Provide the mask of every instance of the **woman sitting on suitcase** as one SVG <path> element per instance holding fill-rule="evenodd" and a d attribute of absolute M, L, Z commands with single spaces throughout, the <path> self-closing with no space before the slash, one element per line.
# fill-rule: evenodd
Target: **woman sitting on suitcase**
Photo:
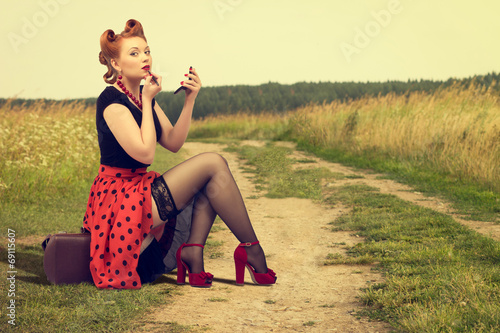
<path fill-rule="evenodd" d="M 215 218 L 218 214 L 240 243 L 235 249 L 236 283 L 244 284 L 244 268 L 247 267 L 255 283 L 263 285 L 275 284 L 276 278 L 274 272 L 267 268 L 266 259 L 248 216 L 244 202 L 226 161 L 222 156 L 214 153 L 203 153 L 187 160 L 162 174 L 146 169 L 154 160 L 157 143 L 173 152 L 177 152 L 183 145 L 187 137 L 196 97 L 201 87 L 201 80 L 195 68 L 191 68 L 181 85 L 186 89 L 184 106 L 176 124 L 172 125 L 153 97 L 162 89 L 162 77 L 151 72 L 152 58 L 141 24 L 135 20 L 128 20 L 122 33 L 116 34 L 111 30 L 104 31 L 100 40 L 101 50 L 98 60 L 108 68 L 103 80 L 110 84 L 98 98 L 96 108 L 96 122 L 101 158 L 99 172 L 91 188 L 83 225 L 91 234 L 91 259 L 90 268 L 95 285 L 100 288 L 114 288 L 135 289 L 140 288 L 142 283 L 150 282 L 173 267 L 165 267 L 163 260 L 166 256 L 175 254 L 177 266 L 177 282 L 183 285 L 187 269 L 190 286 L 211 287 L 213 275 L 204 270 L 203 247 Z M 165 228 L 165 223 L 172 220 L 191 203 L 190 226 L 186 234 L 175 234 L 183 227 Z M 173 242 L 168 250 L 161 246 L 164 239 L 183 239 L 184 244 Z"/>

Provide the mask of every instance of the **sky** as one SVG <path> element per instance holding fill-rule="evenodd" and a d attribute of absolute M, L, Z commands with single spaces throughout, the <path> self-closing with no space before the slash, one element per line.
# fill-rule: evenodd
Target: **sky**
<path fill-rule="evenodd" d="M 204 86 L 238 85 L 257 85 L 271 81 L 286 84 L 298 82 L 357 82 L 418 79 L 444 80 L 500 72 L 500 1 L 496 0 L 277 0 L 197 0 L 188 1 L 154 0 L 137 1 L 120 0 L 25 0 L 4 2 L 0 15 L 2 46 L 0 74 L 0 98 L 38 98 L 61 99 L 97 97 L 106 86 L 102 77 L 107 69 L 98 60 L 100 35 L 109 28 L 118 33 L 123 31 L 126 21 L 132 17 L 142 23 L 153 57 L 152 71 L 163 77 L 163 91 L 175 91 L 191 64 L 196 68 Z"/>

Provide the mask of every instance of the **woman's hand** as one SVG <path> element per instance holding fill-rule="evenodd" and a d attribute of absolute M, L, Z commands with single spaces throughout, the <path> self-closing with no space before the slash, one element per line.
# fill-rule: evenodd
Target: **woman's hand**
<path fill-rule="evenodd" d="M 158 93 L 162 90 L 162 77 L 153 73 L 150 74 L 152 75 L 146 75 L 145 79 L 145 83 L 143 87 L 142 94 L 143 101 L 145 100 L 151 102 L 152 100 L 156 95 Z M 153 77 L 155 78 L 158 83 L 158 85 L 153 81 Z"/>
<path fill-rule="evenodd" d="M 186 80 L 181 82 L 181 85 L 187 88 L 185 91 L 186 96 L 186 100 L 190 100 L 194 101 L 196 99 L 197 95 L 201 88 L 202 84 L 200 79 L 194 67 L 190 69 L 191 74 L 185 74 L 186 78 Z"/>

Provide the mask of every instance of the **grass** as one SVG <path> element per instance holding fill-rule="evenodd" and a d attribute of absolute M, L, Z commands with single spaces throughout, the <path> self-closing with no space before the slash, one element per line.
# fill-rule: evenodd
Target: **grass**
<path fill-rule="evenodd" d="M 362 311 L 364 315 L 389 322 L 395 327 L 406 332 L 497 332 L 500 328 L 500 268 L 498 264 L 500 257 L 500 244 L 457 223 L 449 216 L 411 204 L 393 196 L 381 194 L 375 189 L 365 186 L 344 186 L 333 190 L 328 199 L 333 204 L 339 201 L 353 208 L 334 222 L 333 230 L 351 230 L 364 237 L 365 241 L 349 248 L 346 256 L 328 255 L 324 264 L 358 264 L 375 263 L 385 273 L 385 282 L 368 287 L 362 292 L 360 297 L 369 308 Z"/>
<path fill-rule="evenodd" d="M 271 198 L 281 198 L 290 197 L 307 198 L 315 200 L 322 200 L 322 179 L 337 179 L 341 176 L 333 173 L 325 168 L 315 168 L 294 170 L 291 166 L 298 161 L 287 156 L 293 151 L 289 148 L 276 146 L 271 143 L 261 148 L 247 145 L 241 146 L 233 145 L 226 149 L 228 151 L 238 152 L 241 158 L 245 160 L 247 164 L 250 168 L 248 170 L 256 173 L 252 180 L 258 185 L 266 190 L 265 196 Z"/>

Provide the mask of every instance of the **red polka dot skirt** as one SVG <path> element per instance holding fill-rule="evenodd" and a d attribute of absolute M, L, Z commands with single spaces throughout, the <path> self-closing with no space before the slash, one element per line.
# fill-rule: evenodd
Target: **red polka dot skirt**
<path fill-rule="evenodd" d="M 82 225 L 91 232 L 91 246 L 90 253 L 91 257 L 90 268 L 95 285 L 99 288 L 118 289 L 139 289 L 141 285 L 140 278 L 136 270 L 142 242 L 152 228 L 153 222 L 152 218 L 151 183 L 159 174 L 153 171 L 147 172 L 146 168 L 134 170 L 118 168 L 101 165 L 99 172 L 91 188 L 87 208 Z"/>

